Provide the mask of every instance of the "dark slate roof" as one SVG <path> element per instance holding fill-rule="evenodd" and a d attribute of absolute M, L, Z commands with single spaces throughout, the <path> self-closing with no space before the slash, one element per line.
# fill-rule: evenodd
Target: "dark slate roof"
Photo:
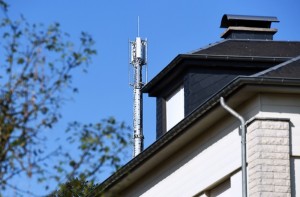
<path fill-rule="evenodd" d="M 263 71 L 251 76 L 256 77 L 260 76 L 263 77 L 281 77 L 296 78 L 300 78 L 300 56 L 297 57 L 292 59 L 276 66 L 270 68 L 264 71 Z"/>
<path fill-rule="evenodd" d="M 216 44 L 214 44 L 206 48 L 194 52 L 191 54 L 199 54 L 216 55 L 220 55 L 220 54 L 224 55 L 247 56 L 257 56 L 280 57 L 295 57 L 300 55 L 300 42 L 277 41 L 255 40 L 240 40 L 228 39 L 230 40 L 225 40 Z"/>

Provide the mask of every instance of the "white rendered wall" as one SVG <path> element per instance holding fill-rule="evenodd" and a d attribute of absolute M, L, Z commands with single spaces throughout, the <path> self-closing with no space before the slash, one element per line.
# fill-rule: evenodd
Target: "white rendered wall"
<path fill-rule="evenodd" d="M 174 92 L 171 96 L 166 99 L 166 121 L 167 119 L 166 125 L 167 131 L 169 130 L 184 118 L 184 89 L 182 85 L 181 87 Z"/>
<path fill-rule="evenodd" d="M 237 196 L 241 196 L 242 192 L 242 171 L 237 172 L 236 174 L 232 175 L 230 179 L 231 183 L 231 190 L 230 188 L 231 197 Z"/>
<path fill-rule="evenodd" d="M 221 123 L 207 131 L 206 135 L 200 137 L 189 143 L 186 147 L 176 154 L 171 156 L 163 163 L 158 167 L 143 177 L 143 179 L 136 182 L 132 188 L 128 188 L 127 192 L 122 193 L 122 196 L 136 196 L 151 197 L 155 196 L 190 197 L 195 195 L 206 188 L 227 177 L 241 166 L 241 147 L 240 136 L 237 128 L 238 126 L 237 122 L 228 121 L 232 124 Z"/>

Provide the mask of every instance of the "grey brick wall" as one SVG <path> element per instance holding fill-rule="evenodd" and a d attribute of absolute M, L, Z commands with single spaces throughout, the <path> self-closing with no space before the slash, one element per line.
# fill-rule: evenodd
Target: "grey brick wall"
<path fill-rule="evenodd" d="M 288 120 L 255 119 L 247 128 L 247 138 L 248 176 L 248 187 L 249 197 L 263 197 L 261 196 L 291 197 L 290 159 L 290 124 Z"/>

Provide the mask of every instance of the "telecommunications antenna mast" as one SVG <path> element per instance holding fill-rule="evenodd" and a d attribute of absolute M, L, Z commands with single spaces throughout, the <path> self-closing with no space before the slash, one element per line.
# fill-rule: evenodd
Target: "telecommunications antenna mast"
<path fill-rule="evenodd" d="M 130 79 L 131 83 L 129 84 L 133 86 L 133 95 L 134 99 L 133 108 L 133 124 L 134 134 L 133 132 L 134 146 L 133 157 L 137 156 L 137 155 L 143 151 L 143 138 L 144 140 L 143 131 L 143 97 L 141 89 L 147 81 L 143 79 L 143 65 L 146 73 L 146 80 L 147 80 L 147 39 L 142 39 L 139 35 L 139 17 L 138 19 L 138 35 L 134 41 L 129 41 L 130 49 L 130 59 L 129 63 L 133 66 L 131 67 L 133 74 L 133 79 Z"/>

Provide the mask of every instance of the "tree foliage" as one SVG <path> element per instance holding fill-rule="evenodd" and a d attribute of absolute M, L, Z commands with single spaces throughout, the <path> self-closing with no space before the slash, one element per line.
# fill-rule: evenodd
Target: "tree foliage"
<path fill-rule="evenodd" d="M 129 143 L 128 127 L 112 118 L 102 120 L 98 123 L 85 124 L 77 122 L 70 123 L 67 129 L 68 140 L 69 144 L 74 144 L 77 148 L 76 154 L 70 154 L 64 146 L 59 146 L 52 152 L 46 154 L 44 150 L 45 132 L 52 129 L 55 124 L 60 120 L 61 116 L 59 109 L 66 100 L 65 92 L 78 90 L 72 86 L 72 78 L 74 70 L 78 68 L 85 70 L 91 59 L 96 53 L 93 39 L 88 33 L 82 32 L 77 48 L 70 40 L 70 36 L 62 31 L 59 22 L 45 27 L 43 24 L 31 24 L 23 17 L 17 20 L 11 19 L 8 15 L 8 7 L 5 2 L 0 1 L 3 12 L 3 16 L 0 22 L 0 54 L 1 58 L 0 87 L 0 183 L 1 189 L 12 188 L 20 192 L 20 188 L 15 188 L 11 182 L 15 176 L 25 173 L 27 177 L 35 177 L 41 183 L 52 178 L 59 183 L 78 177 L 82 180 L 87 179 L 94 180 L 104 166 L 109 165 L 117 169 L 121 163 L 121 152 Z M 57 162 L 50 165 L 47 160 L 53 156 Z M 49 170 L 52 166 L 54 170 Z"/>
<path fill-rule="evenodd" d="M 82 179 L 74 178 L 76 179 L 72 179 L 66 183 L 62 184 L 58 190 L 52 193 L 49 197 L 85 197 L 89 195 L 90 193 L 90 191 L 94 190 L 96 187 L 96 185 L 92 183 L 94 182 L 89 182 L 83 179 Z"/>

